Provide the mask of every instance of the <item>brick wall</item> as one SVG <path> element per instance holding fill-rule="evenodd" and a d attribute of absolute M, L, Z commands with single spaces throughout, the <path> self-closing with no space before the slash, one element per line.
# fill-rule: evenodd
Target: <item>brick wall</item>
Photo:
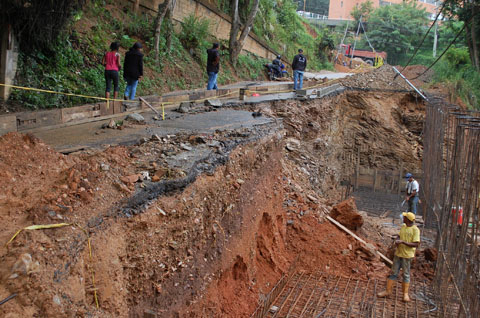
<path fill-rule="evenodd" d="M 329 19 L 353 20 L 350 14 L 354 7 L 368 0 L 330 0 L 329 9 Z M 370 0 L 373 4 L 373 7 L 376 8 L 382 5 L 395 4 L 399 4 L 403 2 L 403 0 Z M 416 0 L 420 7 L 424 7 L 429 14 L 435 14 L 435 5 L 430 3 L 424 2 L 427 0 Z"/>

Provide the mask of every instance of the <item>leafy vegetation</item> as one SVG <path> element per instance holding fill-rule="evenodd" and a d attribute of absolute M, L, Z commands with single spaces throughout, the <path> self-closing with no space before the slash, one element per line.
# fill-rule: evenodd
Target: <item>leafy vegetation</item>
<path fill-rule="evenodd" d="M 416 2 L 402 2 L 404 3 L 387 6 L 381 6 L 372 12 L 368 20 L 368 36 L 374 48 L 378 51 L 385 51 L 388 55 L 388 62 L 391 64 L 399 64 L 406 61 L 415 48 L 420 42 L 428 26 L 428 19 L 425 9 L 421 9 Z"/>
<path fill-rule="evenodd" d="M 105 85 L 104 70 L 100 60 L 112 41 L 117 41 L 121 44 L 120 52 L 122 56 L 137 41 L 144 43 L 144 58 L 145 74 L 138 86 L 137 95 L 161 94 L 167 91 L 204 87 L 206 80 L 206 49 L 215 40 L 208 32 L 208 21 L 192 17 L 187 18 L 180 31 L 171 33 L 171 48 L 167 48 L 166 33 L 168 28 L 163 28 L 160 44 L 160 63 L 156 63 L 153 53 L 153 18 L 147 15 L 136 15 L 117 7 L 108 6 L 104 1 L 98 0 L 89 3 L 83 10 L 73 15 L 71 27 L 50 44 L 50 49 L 55 53 L 49 55 L 40 50 L 20 54 L 16 81 L 17 85 L 91 96 L 104 96 Z M 10 98 L 11 102 L 33 109 L 64 107 L 92 102 L 92 99 L 55 94 L 41 93 L 25 90 L 13 90 Z M 228 54 L 222 57 L 222 69 L 218 83 L 225 84 L 237 79 L 258 79 L 262 76 L 264 60 L 253 55 L 241 56 L 239 63 L 239 72 L 234 72 L 227 64 Z M 126 86 L 122 78 L 120 84 L 120 96 Z"/>

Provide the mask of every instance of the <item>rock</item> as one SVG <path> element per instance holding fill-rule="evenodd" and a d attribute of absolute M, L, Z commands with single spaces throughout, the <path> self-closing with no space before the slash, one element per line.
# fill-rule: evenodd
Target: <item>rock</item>
<path fill-rule="evenodd" d="M 145 311 L 144 309 L 144 313 L 143 318 L 157 318 L 157 314 L 154 311 L 146 309 Z"/>
<path fill-rule="evenodd" d="M 372 244 L 368 243 L 367 244 L 359 246 L 357 250 L 356 251 L 357 254 L 365 254 L 365 256 L 364 258 L 370 261 L 376 260 L 379 258 L 376 248 Z"/>
<path fill-rule="evenodd" d="M 254 118 L 259 117 L 263 116 L 261 115 L 263 114 L 259 111 L 257 112 L 253 112 L 252 115 Z"/>
<path fill-rule="evenodd" d="M 349 255 L 350 254 L 350 250 L 349 249 L 346 249 L 342 250 L 341 254 L 344 255 Z"/>
<path fill-rule="evenodd" d="M 181 150 L 182 149 L 187 151 L 191 151 L 193 148 L 183 143 L 180 143 Z"/>
<path fill-rule="evenodd" d="M 107 127 L 113 129 L 117 127 L 115 126 L 117 126 L 115 121 L 112 119 L 111 118 L 107 125 Z"/>
<path fill-rule="evenodd" d="M 287 139 L 286 148 L 287 150 L 292 151 L 292 152 L 298 150 L 300 146 L 300 141 L 294 138 L 289 138 Z"/>
<path fill-rule="evenodd" d="M 145 118 L 141 115 L 137 113 L 133 113 L 126 116 L 125 120 L 133 122 L 139 124 L 144 124 L 145 122 Z"/>
<path fill-rule="evenodd" d="M 138 181 L 140 176 L 137 174 L 133 174 L 135 175 L 124 176 L 120 178 L 121 181 L 127 184 L 132 183 L 134 183 Z"/>
<path fill-rule="evenodd" d="M 221 107 L 223 106 L 222 102 L 218 99 L 208 99 L 206 100 L 205 101 L 205 106 Z"/>
<path fill-rule="evenodd" d="M 310 201 L 315 202 L 319 201 L 318 200 L 318 199 L 310 195 L 307 195 L 307 197 Z"/>
<path fill-rule="evenodd" d="M 59 296 L 58 295 L 54 295 L 53 297 L 53 301 L 55 304 L 60 306 L 61 305 L 61 301 Z"/>
<path fill-rule="evenodd" d="M 191 110 L 192 106 L 192 103 L 190 102 L 182 102 L 179 107 L 178 106 L 177 112 L 182 113 L 187 113 Z"/>
<path fill-rule="evenodd" d="M 141 172 L 139 177 L 140 181 L 148 180 L 152 180 L 151 179 L 149 175 L 149 172 L 147 171 L 143 171 Z"/>
<path fill-rule="evenodd" d="M 349 229 L 355 231 L 363 225 L 364 221 L 362 216 L 358 212 L 355 202 L 354 198 L 352 197 L 334 206 L 330 212 L 330 216 L 336 220 Z"/>
<path fill-rule="evenodd" d="M 161 142 L 162 141 L 161 137 L 156 134 L 153 134 L 150 139 L 150 140 L 158 142 Z"/>
<path fill-rule="evenodd" d="M 242 184 L 245 182 L 243 179 L 237 179 L 237 181 L 236 179 L 237 183 Z"/>
<path fill-rule="evenodd" d="M 32 257 L 29 253 L 25 253 L 20 256 L 20 257 L 14 264 L 12 268 L 12 274 L 8 277 L 11 279 L 17 278 L 20 275 L 25 275 L 36 272 L 38 271 L 40 266 L 38 261 L 34 262 L 33 263 Z"/>
<path fill-rule="evenodd" d="M 156 175 L 152 176 L 151 180 L 152 182 L 156 182 L 160 181 L 160 177 Z"/>
<path fill-rule="evenodd" d="M 425 260 L 432 262 L 436 262 L 438 257 L 438 251 L 434 248 L 427 248 L 423 251 L 424 253 Z"/>
<path fill-rule="evenodd" d="M 108 164 L 101 163 L 100 166 L 101 170 L 104 171 L 109 171 L 110 167 Z"/>
<path fill-rule="evenodd" d="M 287 220 L 287 225 L 293 225 L 294 224 L 294 220 Z"/>

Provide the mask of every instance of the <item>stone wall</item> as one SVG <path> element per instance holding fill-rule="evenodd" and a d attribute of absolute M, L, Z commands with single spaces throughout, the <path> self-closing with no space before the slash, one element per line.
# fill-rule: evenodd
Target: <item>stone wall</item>
<path fill-rule="evenodd" d="M 192 14 L 198 17 L 208 19 L 210 23 L 210 33 L 220 40 L 228 40 L 231 26 L 231 17 L 218 10 L 218 8 L 207 0 L 176 0 L 176 3 L 173 15 L 174 20 L 181 23 L 185 18 Z M 244 50 L 270 60 L 274 59 L 278 54 L 263 41 L 251 33 L 247 38 L 243 50 Z M 163 3 L 163 0 L 140 0 L 140 9 L 152 13 L 150 14 L 155 14 L 159 3 Z M 132 9 L 134 6 L 135 0 L 128 0 L 132 5 Z"/>

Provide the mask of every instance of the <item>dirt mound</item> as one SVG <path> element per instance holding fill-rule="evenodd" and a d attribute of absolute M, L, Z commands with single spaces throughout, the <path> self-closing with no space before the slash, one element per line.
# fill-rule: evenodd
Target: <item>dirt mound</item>
<path fill-rule="evenodd" d="M 349 229 L 355 231 L 361 227 L 364 223 L 363 218 L 358 212 L 355 202 L 355 199 L 352 197 L 334 206 L 329 215 L 336 220 Z"/>
<path fill-rule="evenodd" d="M 398 90 L 413 90 L 400 76 L 395 77 L 396 74 L 392 67 L 388 65 L 383 65 L 381 67 L 368 72 L 360 73 L 346 78 L 341 80 L 342 85 L 349 87 L 363 89 L 375 89 Z"/>

